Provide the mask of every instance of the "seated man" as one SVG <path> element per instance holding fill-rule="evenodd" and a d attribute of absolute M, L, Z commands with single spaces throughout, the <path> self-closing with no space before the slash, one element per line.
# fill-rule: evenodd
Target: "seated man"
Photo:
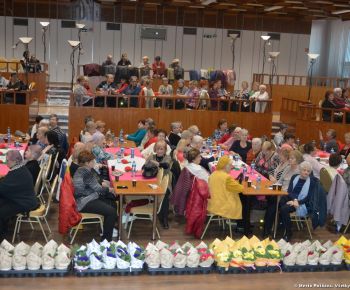
<path fill-rule="evenodd" d="M 104 75 L 111 74 L 115 75 L 116 71 L 116 65 L 113 61 L 113 57 L 112 55 L 108 55 L 106 61 L 103 62 L 101 66 L 101 75 Z"/>
<path fill-rule="evenodd" d="M 131 63 L 129 59 L 128 58 L 127 53 L 123 53 L 120 60 L 117 64 L 119 66 L 131 66 Z"/>
<path fill-rule="evenodd" d="M 0 88 L 4 88 L 7 87 L 8 82 L 9 82 L 6 78 L 1 75 L 1 71 L 0 74 Z"/>
<path fill-rule="evenodd" d="M 25 166 L 30 172 L 33 178 L 33 184 L 35 184 L 40 171 L 40 168 L 38 160 L 41 155 L 42 151 L 42 147 L 41 149 L 40 145 L 30 145 L 24 154 L 25 158 Z"/>
<path fill-rule="evenodd" d="M 107 76 L 106 74 L 106 80 L 101 82 L 96 88 L 97 93 L 98 92 L 103 92 L 108 95 L 109 95 L 115 92 L 116 88 L 116 84 L 114 82 L 114 77 L 112 74 L 108 74 Z M 98 107 L 104 107 L 104 97 L 101 97 L 97 96 L 95 100 L 95 106 Z M 116 99 L 113 97 L 107 97 L 107 106 L 110 107 L 116 107 Z"/>
<path fill-rule="evenodd" d="M 92 104 L 92 99 L 93 99 L 89 94 L 88 90 L 86 89 L 85 84 L 87 82 L 85 77 L 84 76 L 80 76 L 77 78 L 77 82 L 73 89 L 74 103 L 75 106 L 91 106 Z"/>
<path fill-rule="evenodd" d="M 158 78 L 165 77 L 166 75 L 166 66 L 164 62 L 162 61 L 160 56 L 156 56 L 152 65 L 153 75 L 154 78 Z"/>
<path fill-rule="evenodd" d="M 148 56 L 144 56 L 142 59 L 142 62 L 139 67 L 140 73 L 140 77 L 146 76 L 149 77 L 150 75 L 151 68 L 151 64 L 149 62 L 149 58 Z"/>
<path fill-rule="evenodd" d="M 7 85 L 7 90 L 20 91 L 25 90 L 28 88 L 27 87 L 18 77 L 17 73 L 12 73 L 9 81 Z M 25 104 L 26 102 L 26 95 L 22 93 L 17 93 L 16 96 L 16 104 Z M 14 103 L 15 98 L 14 97 L 14 93 L 6 93 L 4 96 L 4 102 L 7 103 Z"/>
<path fill-rule="evenodd" d="M 208 205 L 207 209 L 209 213 L 213 214 L 218 215 L 227 219 L 233 219 L 237 220 L 242 218 L 242 206 L 239 195 L 243 190 L 243 186 L 231 177 L 229 173 L 230 173 L 232 165 L 232 160 L 226 155 L 219 159 L 216 169 L 210 176 L 208 181 L 209 189 L 211 197 L 208 201 Z"/>
<path fill-rule="evenodd" d="M 7 165 L 10 170 L 6 176 L 0 180 L 0 240 L 6 237 L 5 236 L 7 228 L 7 223 L 9 219 L 19 213 L 27 212 L 35 209 L 38 205 L 36 197 L 34 192 L 33 179 L 29 171 L 23 164 L 22 156 L 18 150 L 9 150 L 6 155 Z"/>
<path fill-rule="evenodd" d="M 123 95 L 130 96 L 130 102 L 129 100 L 130 107 L 138 107 L 138 96 L 141 90 L 141 88 L 138 84 L 137 78 L 136 76 L 132 76 L 130 80 L 130 83 L 128 87 L 123 91 Z"/>

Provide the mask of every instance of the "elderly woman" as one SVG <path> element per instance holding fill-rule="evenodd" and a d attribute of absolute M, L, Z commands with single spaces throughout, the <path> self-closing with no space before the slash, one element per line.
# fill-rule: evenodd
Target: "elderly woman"
<path fill-rule="evenodd" d="M 337 99 L 335 97 L 334 93 L 331 91 L 327 91 L 325 95 L 325 98 L 323 102 L 322 103 L 322 108 L 327 109 L 340 109 L 344 108 L 345 104 L 341 104 L 337 103 Z M 323 110 L 322 115 L 323 122 L 324 121 L 331 121 L 332 110 Z M 334 115 L 335 119 L 337 117 L 336 113 L 334 113 L 335 117 Z"/>
<path fill-rule="evenodd" d="M 316 187 L 317 179 L 311 175 L 312 167 L 310 163 L 304 160 L 299 166 L 300 170 L 300 174 L 294 175 L 291 179 L 288 189 L 288 195 L 281 198 L 279 205 L 279 210 L 282 224 L 285 230 L 285 234 L 283 238 L 287 241 L 290 241 L 292 234 L 291 222 L 289 214 L 296 211 L 297 216 L 305 217 L 308 213 L 307 207 L 309 206 L 309 202 L 312 192 Z M 269 233 L 272 227 L 273 220 L 275 215 L 275 206 L 270 206 L 267 210 L 265 217 L 265 233 Z"/>
<path fill-rule="evenodd" d="M 299 165 L 304 161 L 303 156 L 301 152 L 297 150 L 292 150 L 289 154 L 288 166 L 287 167 L 283 172 L 279 179 L 278 178 L 278 183 L 282 185 L 282 190 L 287 191 L 291 179 L 295 174 L 299 174 Z"/>
<path fill-rule="evenodd" d="M 154 154 L 153 154 L 147 159 L 146 163 L 151 162 L 155 164 L 160 168 L 163 168 L 164 175 L 170 174 L 170 172 L 172 164 L 172 160 L 170 156 L 166 154 L 167 146 L 166 142 L 163 140 L 157 142 L 154 147 Z M 159 212 L 158 217 L 160 221 L 160 222 L 164 229 L 168 229 L 169 227 L 168 223 L 169 201 L 169 196 L 170 192 L 168 189 L 163 199 L 162 206 Z M 170 186 L 171 182 L 169 182 Z"/>
<path fill-rule="evenodd" d="M 95 157 L 97 163 L 103 164 L 107 162 L 107 160 L 109 160 L 113 159 L 113 155 L 106 152 L 104 150 L 106 144 L 104 135 L 98 132 L 96 132 L 92 137 L 91 143 L 92 143 L 91 151 L 92 153 Z"/>
<path fill-rule="evenodd" d="M 260 85 L 259 87 L 259 91 L 253 94 L 250 98 L 251 99 L 256 101 L 255 108 L 255 112 L 258 113 L 264 113 L 266 108 L 267 103 L 266 102 L 262 102 L 269 99 L 269 96 L 266 90 L 266 86 L 264 85 Z"/>
<path fill-rule="evenodd" d="M 73 178 L 76 171 L 79 167 L 78 161 L 78 157 L 80 153 L 81 152 L 87 149 L 85 144 L 81 142 L 78 142 L 74 144 L 73 153 L 72 152 L 72 157 L 69 169 L 70 169 L 70 174 L 72 178 Z"/>
<path fill-rule="evenodd" d="M 344 134 L 344 136 L 345 144 L 342 145 L 339 152 L 340 154 L 341 155 L 345 157 L 345 159 L 349 156 L 350 152 L 350 132 L 348 132 Z"/>
<path fill-rule="evenodd" d="M 217 141 L 219 141 L 228 131 L 228 127 L 227 120 L 225 119 L 220 119 L 217 125 L 217 127 L 214 131 L 211 137 Z"/>
<path fill-rule="evenodd" d="M 74 100 L 74 105 L 77 106 L 88 106 L 92 105 L 92 98 L 91 96 L 85 87 L 86 80 L 84 76 L 79 76 L 76 81 L 76 85 L 75 85 L 73 90 Z"/>
<path fill-rule="evenodd" d="M 273 144 L 269 141 L 265 141 L 262 146 L 262 150 L 257 157 L 255 161 L 256 166 L 256 170 L 265 177 L 267 178 L 271 175 L 273 175 L 274 171 L 278 165 L 279 163 L 279 157 L 277 153 L 275 152 L 275 148 Z"/>
<path fill-rule="evenodd" d="M 100 121 L 96 121 L 96 131 L 100 132 L 100 133 L 104 134 L 105 130 L 106 123 L 102 121 L 98 120 Z"/>
<path fill-rule="evenodd" d="M 45 135 L 47 131 L 48 132 L 49 129 L 46 127 L 39 127 L 37 131 L 37 136 L 38 142 L 37 140 L 36 145 L 39 145 L 43 150 L 46 146 L 46 139 Z"/>
<path fill-rule="evenodd" d="M 188 98 L 186 101 L 186 108 L 191 109 L 197 109 L 197 108 L 199 104 L 199 91 L 197 85 L 198 85 L 197 81 L 190 81 L 189 84 L 189 88 L 185 94 Z"/>
<path fill-rule="evenodd" d="M 199 151 L 202 149 L 203 143 L 204 141 L 202 137 L 200 136 L 194 136 L 191 141 L 190 146 L 191 149 L 195 149 Z M 215 159 L 217 155 L 215 154 L 214 153 L 211 157 L 207 158 L 201 158 L 200 161 L 199 165 L 205 169 L 209 172 L 210 172 L 209 163 L 215 161 Z"/>
<path fill-rule="evenodd" d="M 316 158 L 317 149 L 315 145 L 311 142 L 312 143 L 308 143 L 303 146 L 304 153 L 303 156 L 304 160 L 310 163 L 312 167 L 314 176 L 319 179 L 320 177 L 320 170 L 324 167 Z"/>
<path fill-rule="evenodd" d="M 246 162 L 248 165 L 252 165 L 251 164 L 256 158 L 261 151 L 262 143 L 262 142 L 261 138 L 253 138 L 252 141 L 252 148 L 248 151 L 247 155 Z"/>
<path fill-rule="evenodd" d="M 240 139 L 234 142 L 233 143 L 229 150 L 234 153 L 239 154 L 241 157 L 243 162 L 246 162 L 247 157 L 247 153 L 249 152 L 252 147 L 252 146 L 251 142 L 247 142 L 248 135 L 248 131 L 246 129 L 242 129 L 240 132 Z"/>
<path fill-rule="evenodd" d="M 93 121 L 88 121 L 86 124 L 85 128 L 84 133 L 81 137 L 81 142 L 86 144 L 87 143 L 91 141 L 92 139 L 93 134 L 96 132 L 97 128 L 97 126 L 95 122 Z"/>
<path fill-rule="evenodd" d="M 338 169 L 339 167 L 342 163 L 342 159 L 341 155 L 337 153 L 334 153 L 329 156 L 329 166 L 326 166 L 325 168 L 329 174 L 332 180 L 334 180 L 335 177 L 338 173 Z"/>
<path fill-rule="evenodd" d="M 208 182 L 209 174 L 207 170 L 200 165 L 201 161 L 202 158 L 199 150 L 195 148 L 191 148 L 187 153 L 186 155 L 188 163 L 185 167 L 188 170 L 196 177 L 205 181 Z"/>
<path fill-rule="evenodd" d="M 242 129 L 243 128 L 237 127 L 232 131 L 231 130 L 231 135 L 224 143 L 220 144 L 220 147 L 225 150 L 229 150 L 234 142 L 239 141 L 240 141 L 240 133 Z"/>
<path fill-rule="evenodd" d="M 192 136 L 199 135 L 200 135 L 200 132 L 198 126 L 194 125 L 192 125 L 188 128 L 188 132 L 189 130 L 192 134 Z"/>
<path fill-rule="evenodd" d="M 336 139 L 337 135 L 335 130 L 333 129 L 329 129 L 326 133 L 326 141 L 324 140 L 322 132 L 320 130 L 319 133 L 320 145 L 323 150 L 329 153 L 332 153 L 332 151 L 334 151 L 333 154 L 334 153 L 339 151 L 339 148 L 338 143 Z"/>
<path fill-rule="evenodd" d="M 178 161 L 181 168 L 184 168 L 187 163 L 187 161 L 185 157 L 185 153 L 189 144 L 190 144 L 190 140 L 186 139 L 181 139 L 178 144 L 176 148 L 173 152 L 173 158 Z"/>
<path fill-rule="evenodd" d="M 125 137 L 127 140 L 134 141 L 137 147 L 138 146 L 142 143 L 141 142 L 147 133 L 147 129 L 145 127 L 146 123 L 145 120 L 139 120 L 137 125 L 137 129 L 134 133 L 130 134 L 126 134 Z"/>
<path fill-rule="evenodd" d="M 10 169 L 8 173 L 4 178 L 0 179 L 0 240 L 6 237 L 5 236 L 7 228 L 7 223 L 9 219 L 19 213 L 28 212 L 35 209 L 38 205 L 34 190 L 33 179 L 31 174 L 23 164 L 23 160 L 19 151 L 15 150 L 11 150 L 7 152 L 6 157 L 7 165 Z"/>
<path fill-rule="evenodd" d="M 292 150 L 291 148 L 284 148 L 280 150 L 278 154 L 279 156 L 279 163 L 274 172 L 272 175 L 269 175 L 269 180 L 273 182 L 274 183 L 278 182 L 289 164 L 289 155 Z"/>
<path fill-rule="evenodd" d="M 181 138 L 182 124 L 181 122 L 175 122 L 171 123 L 171 131 L 168 136 L 168 139 L 171 147 L 176 147 Z"/>
<path fill-rule="evenodd" d="M 78 157 L 78 161 L 79 167 L 74 175 L 73 182 L 75 190 L 74 194 L 75 196 L 78 211 L 85 213 L 93 213 L 101 215 L 104 217 L 102 240 L 106 239 L 107 241 L 111 241 L 113 237 L 117 237 L 117 232 L 114 228 L 117 218 L 117 210 L 115 202 L 115 194 L 113 188 L 108 187 L 100 184 L 96 176 L 93 172 L 95 165 L 95 157 L 90 151 L 81 151 Z"/>
<path fill-rule="evenodd" d="M 38 160 L 41 155 L 41 151 L 42 151 L 41 147 L 38 145 L 32 145 L 28 147 L 24 154 L 25 160 L 25 166 L 29 171 L 31 174 L 33 178 L 33 184 L 35 184 L 40 171 L 40 168 Z"/>
<path fill-rule="evenodd" d="M 154 148 L 156 144 L 157 141 L 165 141 L 166 143 L 166 132 L 163 130 L 161 129 L 156 131 L 159 133 L 157 133 L 156 142 L 155 142 L 151 144 L 141 152 L 142 157 L 146 159 L 154 152 Z M 170 156 L 171 151 L 171 147 L 170 147 L 167 142 L 167 146 L 166 155 L 168 155 Z"/>
<path fill-rule="evenodd" d="M 216 169 L 210 176 L 208 181 L 209 189 L 211 197 L 208 201 L 207 211 L 212 214 L 218 215 L 228 219 L 242 219 L 242 206 L 240 198 L 239 193 L 243 191 L 243 186 L 231 177 L 229 173 L 230 173 L 232 165 L 232 160 L 226 155 L 219 159 Z"/>

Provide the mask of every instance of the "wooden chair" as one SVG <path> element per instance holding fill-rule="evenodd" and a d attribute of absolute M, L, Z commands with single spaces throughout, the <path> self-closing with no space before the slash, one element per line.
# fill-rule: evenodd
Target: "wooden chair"
<path fill-rule="evenodd" d="M 150 203 L 148 204 L 143 206 L 135 207 L 131 208 L 130 213 L 131 214 L 133 218 L 130 225 L 128 233 L 128 239 L 129 239 L 134 220 L 148 220 L 152 221 L 154 217 L 155 218 L 158 218 L 153 216 L 153 205 L 154 204 Z M 169 175 L 165 175 L 162 180 L 160 186 L 165 194 L 160 198 L 158 198 L 157 211 L 158 214 L 161 208 L 164 196 L 165 196 L 169 181 Z M 160 238 L 160 234 L 159 233 L 158 228 L 156 228 L 156 233 L 157 231 L 158 238 Z"/>
<path fill-rule="evenodd" d="M 310 239 L 312 240 L 312 235 L 311 228 L 309 224 L 310 221 L 311 223 L 310 217 L 308 216 L 303 217 L 297 216 L 295 212 L 293 213 L 291 213 L 290 216 L 292 222 L 296 222 L 297 227 L 299 231 L 303 228 L 303 225 L 301 224 L 305 223 L 309 234 Z"/>
<path fill-rule="evenodd" d="M 219 225 L 222 221 L 223 223 L 223 230 L 225 227 L 225 221 L 229 226 L 229 232 L 231 239 L 232 237 L 232 226 L 231 228 L 232 223 L 231 220 L 221 216 L 213 214 L 208 212 L 207 215 L 209 218 L 209 219 L 204 230 L 202 234 L 201 239 L 204 237 L 207 230 L 209 226 L 212 221 L 219 221 Z"/>
<path fill-rule="evenodd" d="M 39 193 L 37 195 L 38 199 L 43 203 L 45 203 L 45 200 L 43 199 L 43 195 L 49 172 L 51 165 L 52 159 L 52 155 L 47 155 L 42 161 L 40 166 L 41 166 L 42 171 L 43 169 L 41 176 L 41 184 Z"/>
<path fill-rule="evenodd" d="M 58 178 L 57 176 L 54 181 L 46 203 L 41 203 L 39 207 L 35 210 L 29 212 L 28 217 L 23 214 L 18 214 L 17 217 L 14 231 L 12 241 L 13 244 L 15 239 L 16 234 L 19 234 L 20 228 L 22 223 L 30 223 L 31 225 L 34 223 L 38 223 L 43 234 L 46 242 L 48 242 L 47 236 L 44 229 L 42 224 L 42 220 L 45 222 L 50 234 L 51 234 L 51 230 L 46 218 L 48 214 L 51 205 L 52 199 L 57 182 Z"/>
<path fill-rule="evenodd" d="M 326 192 L 328 193 L 331 187 L 333 181 L 329 173 L 326 168 L 322 168 L 320 171 L 320 182 Z"/>

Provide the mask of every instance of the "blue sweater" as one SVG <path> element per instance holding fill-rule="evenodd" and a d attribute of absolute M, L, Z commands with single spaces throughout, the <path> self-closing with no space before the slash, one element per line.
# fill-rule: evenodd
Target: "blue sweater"
<path fill-rule="evenodd" d="M 131 141 L 134 141 L 137 146 L 139 146 L 141 143 L 147 131 L 146 129 L 138 129 L 135 133 L 128 135 L 127 139 Z"/>

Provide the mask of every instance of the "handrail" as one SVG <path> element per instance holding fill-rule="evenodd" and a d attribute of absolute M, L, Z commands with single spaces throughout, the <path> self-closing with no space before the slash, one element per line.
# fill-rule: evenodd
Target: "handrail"
<path fill-rule="evenodd" d="M 127 108 L 159 108 L 173 110 L 184 110 L 188 109 L 185 102 L 192 98 L 187 96 L 174 95 L 170 96 L 166 95 L 153 96 L 155 97 L 109 94 L 97 94 L 93 96 L 92 107 L 96 107 Z M 265 100 L 263 101 L 255 100 L 227 99 L 215 98 L 193 98 L 196 103 L 194 110 L 224 111 L 239 112 L 254 112 L 253 108 L 258 103 L 265 104 L 266 107 L 264 113 L 271 113 L 272 109 L 272 100 Z M 75 107 L 75 96 L 72 94 L 70 105 Z M 146 107 L 146 104 L 151 100 L 151 106 Z"/>
<path fill-rule="evenodd" d="M 328 77 L 323 77 L 316 76 L 312 78 L 311 86 L 316 87 L 347 87 L 350 83 L 350 78 Z M 272 85 L 286 85 L 309 86 L 309 82 L 310 80 L 308 76 L 292 75 L 275 75 L 272 80 Z M 257 82 L 267 84 L 269 84 L 271 75 L 269 74 L 265 74 L 253 73 L 253 82 Z"/>
<path fill-rule="evenodd" d="M 310 103 L 305 101 L 291 99 L 289 98 L 282 98 L 282 101 L 280 111 L 280 118 L 281 122 L 292 125 L 296 123 L 297 118 L 300 105 L 311 106 L 309 105 L 314 106 Z"/>
<path fill-rule="evenodd" d="M 26 105 L 31 105 L 37 98 L 36 99 L 37 94 L 37 90 L 32 89 L 34 90 L 0 90 L 0 104 L 7 104 Z"/>
<path fill-rule="evenodd" d="M 301 120 L 311 120 L 328 122 L 335 123 L 349 124 L 350 122 L 350 108 L 338 109 L 321 108 L 317 106 L 313 105 L 301 105 L 299 106 L 298 115 L 298 119 Z"/>
<path fill-rule="evenodd" d="M 0 65 L 3 64 L 7 65 L 6 66 L 6 70 L 5 70 L 1 72 L 6 72 L 10 73 L 16 71 L 14 72 L 21 73 L 25 73 L 25 71 L 23 69 L 22 65 L 20 61 L 10 61 L 0 60 Z M 48 64 L 46 63 L 41 62 L 37 64 L 39 64 L 44 68 L 43 71 L 44 72 L 48 72 Z M 16 68 L 13 70 L 14 69 L 10 69 L 10 64 L 14 64 Z"/>

